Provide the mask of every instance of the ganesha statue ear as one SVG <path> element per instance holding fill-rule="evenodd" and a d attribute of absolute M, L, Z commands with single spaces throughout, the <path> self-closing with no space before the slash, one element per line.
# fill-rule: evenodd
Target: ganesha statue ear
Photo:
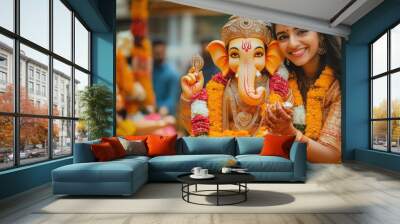
<path fill-rule="evenodd" d="M 271 41 L 268 45 L 265 60 L 266 58 L 266 63 L 265 63 L 267 71 L 272 75 L 277 71 L 284 60 L 284 58 L 281 52 L 277 41 L 275 40 L 273 41 Z"/>
<path fill-rule="evenodd" d="M 208 44 L 206 49 L 207 49 L 211 56 L 214 63 L 221 71 L 223 76 L 225 76 L 227 75 L 229 71 L 228 56 L 227 51 L 226 51 L 224 42 L 219 40 L 214 40 Z"/>

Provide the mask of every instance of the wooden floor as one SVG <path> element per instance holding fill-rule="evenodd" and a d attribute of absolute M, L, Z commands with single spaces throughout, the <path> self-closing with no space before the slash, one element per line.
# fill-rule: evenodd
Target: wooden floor
<path fill-rule="evenodd" d="M 150 214 L 39 214 L 33 213 L 37 208 L 54 200 L 49 185 L 40 187 L 31 191 L 13 197 L 0 202 L 0 223 L 7 223 L 48 224 L 52 223 L 117 224 L 159 224 L 209 224 L 218 224 L 222 223 L 233 224 L 242 223 L 246 224 L 261 223 L 302 223 L 306 224 L 321 223 L 359 223 L 400 224 L 400 174 L 356 163 L 346 163 L 339 165 L 313 165 L 309 167 L 308 182 L 316 183 L 335 193 L 346 201 L 361 201 L 366 204 L 361 213 L 351 214 Z"/>

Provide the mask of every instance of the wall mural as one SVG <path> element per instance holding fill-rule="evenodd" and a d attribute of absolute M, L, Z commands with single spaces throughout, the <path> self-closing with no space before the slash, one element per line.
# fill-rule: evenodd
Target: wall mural
<path fill-rule="evenodd" d="M 312 162 L 340 162 L 341 154 L 341 93 L 340 86 L 341 64 L 341 38 L 299 28 L 278 24 L 270 24 L 263 21 L 236 16 L 200 14 L 189 7 L 179 23 L 176 17 L 163 16 L 168 28 L 181 31 L 179 36 L 166 30 L 164 37 L 157 24 L 151 27 L 152 4 L 143 0 L 133 0 L 131 6 L 131 23 L 129 32 L 121 28 L 117 36 L 117 108 L 118 114 L 117 135 L 141 135 L 145 134 L 207 136 L 213 137 L 232 136 L 263 136 L 268 133 L 280 135 L 296 135 L 296 140 L 308 143 L 308 160 Z M 215 26 L 216 22 L 206 23 L 209 16 L 222 22 L 213 33 L 208 32 L 200 42 L 188 47 L 188 39 L 202 35 L 196 27 Z M 186 18 L 190 21 L 192 28 L 188 29 Z M 174 23 L 184 26 L 178 30 Z M 161 20 L 156 15 L 152 21 Z M 188 17 L 190 13 L 196 14 L 192 18 Z M 181 10 L 181 5 L 175 5 Z"/>

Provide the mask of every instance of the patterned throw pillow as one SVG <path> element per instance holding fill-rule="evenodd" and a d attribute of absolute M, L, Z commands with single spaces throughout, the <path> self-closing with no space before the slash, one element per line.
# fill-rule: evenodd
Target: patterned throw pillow
<path fill-rule="evenodd" d="M 120 141 L 122 145 L 125 150 L 127 155 L 131 155 L 146 156 L 147 154 L 147 150 L 144 141 L 140 140 L 127 140 L 123 138 L 119 138 Z"/>

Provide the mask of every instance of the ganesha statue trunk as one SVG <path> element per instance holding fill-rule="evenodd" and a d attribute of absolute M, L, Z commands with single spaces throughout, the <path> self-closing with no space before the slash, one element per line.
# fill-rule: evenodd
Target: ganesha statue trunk
<path fill-rule="evenodd" d="M 254 64 L 254 62 L 250 61 L 245 61 L 240 64 L 237 72 L 238 82 L 238 92 L 241 100 L 247 104 L 252 106 L 261 105 L 265 100 L 266 86 L 261 86 L 255 88 L 255 83 L 256 73 L 260 78 L 261 74 L 260 71 L 257 70 Z"/>

